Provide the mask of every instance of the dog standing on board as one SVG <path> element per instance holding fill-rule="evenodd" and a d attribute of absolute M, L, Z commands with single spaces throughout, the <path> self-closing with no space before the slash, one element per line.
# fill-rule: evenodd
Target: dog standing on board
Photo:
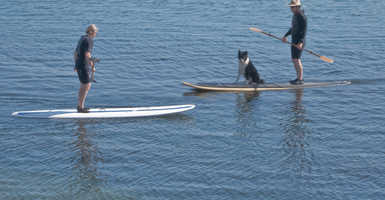
<path fill-rule="evenodd" d="M 239 80 L 241 75 L 244 76 L 245 80 L 246 80 L 247 84 L 263 84 L 264 82 L 260 77 L 258 72 L 255 67 L 252 63 L 248 55 L 248 52 L 246 51 L 242 51 L 238 50 L 239 71 L 236 81 L 237 83 Z"/>

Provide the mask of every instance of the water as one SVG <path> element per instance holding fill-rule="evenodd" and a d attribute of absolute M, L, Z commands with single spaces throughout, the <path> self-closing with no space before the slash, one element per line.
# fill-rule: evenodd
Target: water
<path fill-rule="evenodd" d="M 197 93 L 182 85 L 182 81 L 199 82 L 203 81 L 230 82 L 236 79 L 238 49 L 248 50 L 253 62 L 266 82 L 286 81 L 295 78 L 288 46 L 265 36 L 249 31 L 247 27 L 254 26 L 280 36 L 289 28 L 291 17 L 286 1 L 259 1 L 199 0 L 195 1 L 171 0 L 120 1 L 108 0 L 102 2 L 38 0 L 31 1 L 15 0 L 1 3 L 0 28 L 2 41 L 0 47 L 0 110 L 0 199 L 360 199 L 383 199 L 385 195 L 384 104 L 385 79 L 384 74 L 385 2 L 381 0 L 363 2 L 354 0 L 328 1 L 309 0 L 304 2 L 309 25 L 307 43 L 308 48 L 335 60 L 336 64 L 328 64 L 309 54 L 304 53 L 305 81 L 340 80 L 352 80 L 353 84 L 346 86 L 253 94 L 233 93 Z M 89 107 L 110 106 L 142 106 L 183 104 L 192 103 L 198 105 L 194 111 L 163 117 L 127 119 L 79 120 L 47 120 L 14 118 L 9 115 L 14 111 L 59 108 L 73 108 L 76 104 L 78 80 L 73 70 L 73 51 L 79 38 L 90 23 L 94 23 L 101 29 L 95 41 L 94 55 L 103 59 L 97 66 L 96 79 L 86 101 Z"/>

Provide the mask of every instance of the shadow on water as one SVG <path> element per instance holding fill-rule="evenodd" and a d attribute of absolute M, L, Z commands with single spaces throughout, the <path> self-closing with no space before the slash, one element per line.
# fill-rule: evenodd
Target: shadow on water
<path fill-rule="evenodd" d="M 228 92 L 219 92 L 211 91 L 195 90 L 191 90 L 193 91 L 183 93 L 183 96 L 189 96 L 206 97 L 215 96 L 215 95 L 223 93 L 230 93 Z M 231 93 L 233 93 L 232 91 Z"/>
<path fill-rule="evenodd" d="M 312 165 L 314 160 L 314 156 L 309 145 L 308 140 L 311 132 L 307 125 L 310 121 L 307 119 L 306 110 L 302 103 L 303 89 L 293 90 L 295 97 L 290 106 L 288 111 L 285 113 L 283 123 L 280 124 L 284 130 L 284 135 L 283 139 L 281 143 L 284 155 L 282 160 L 280 160 L 280 166 L 283 166 L 283 170 L 292 170 L 300 175 L 304 175 L 304 173 L 311 173 Z"/>
<path fill-rule="evenodd" d="M 385 83 L 385 79 L 352 79 L 354 80 L 349 80 L 353 83 L 351 84 L 367 85 L 381 85 L 379 84 L 383 85 Z"/>
<path fill-rule="evenodd" d="M 93 122 L 82 120 L 76 122 L 77 127 L 74 134 L 75 139 L 72 145 L 75 155 L 72 160 L 73 166 L 73 180 L 70 189 L 72 194 L 78 197 L 80 195 L 96 194 L 101 192 L 101 187 L 104 181 L 101 178 L 98 168 L 99 164 L 103 162 L 103 157 L 98 149 L 97 145 L 92 142 L 93 139 L 92 134 L 88 133 L 86 125 Z"/>

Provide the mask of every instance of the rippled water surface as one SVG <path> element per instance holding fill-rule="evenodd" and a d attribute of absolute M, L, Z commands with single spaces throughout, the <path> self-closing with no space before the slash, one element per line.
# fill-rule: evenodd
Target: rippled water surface
<path fill-rule="evenodd" d="M 328 64 L 309 54 L 304 53 L 305 81 L 351 80 L 353 85 L 288 91 L 252 93 L 199 93 L 182 85 L 181 81 L 200 82 L 232 82 L 237 77 L 237 49 L 248 50 L 253 62 L 266 82 L 285 82 L 296 77 L 291 63 L 289 47 L 278 41 L 248 30 L 252 25 L 282 37 L 290 26 L 291 14 L 286 1 L 167 0 L 122 1 L 118 0 L 94 1 L 16 0 L 2 2 L 0 6 L 0 87 L 0 199 L 271 199 L 383 199 L 385 195 L 385 133 L 384 129 L 385 83 L 384 71 L 385 0 L 364 1 L 350 0 L 304 1 L 308 24 L 307 48 L 334 59 L 335 64 Z M 196 109 L 179 114 L 161 117 L 125 119 L 75 120 L 50 120 L 13 118 L 11 113 L 16 111 L 75 107 L 79 82 L 73 70 L 72 54 L 77 42 L 87 25 L 94 23 L 101 29 L 95 41 L 94 55 L 103 60 L 97 65 L 96 80 L 87 99 L 87 105 L 91 107 L 196 104 Z"/>

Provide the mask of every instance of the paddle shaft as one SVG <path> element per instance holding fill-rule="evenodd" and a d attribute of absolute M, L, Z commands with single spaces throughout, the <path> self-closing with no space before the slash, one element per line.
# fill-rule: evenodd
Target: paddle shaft
<path fill-rule="evenodd" d="M 322 56 L 310 50 L 306 49 L 303 48 L 303 50 L 313 55 L 318 57 L 323 60 L 327 62 L 332 63 L 335 61 L 324 56 Z M 276 36 L 270 33 L 262 31 L 262 30 L 255 28 L 250 28 L 250 30 L 261 33 L 270 37 L 274 38 L 278 40 L 283 41 L 282 38 Z M 298 48 L 296 44 L 286 41 L 285 42 L 285 43 L 289 44 L 297 48 Z"/>
<path fill-rule="evenodd" d="M 279 40 L 282 41 L 282 38 L 280 38 L 276 36 L 266 32 L 262 31 L 261 32 L 261 33 L 274 38 Z M 306 49 L 302 49 L 309 53 L 319 57 L 320 57 L 322 56 L 318 54 L 313 52 L 313 51 Z M 296 44 L 286 41 L 284 42 L 288 44 L 289 44 L 297 48 L 298 48 Z"/>

